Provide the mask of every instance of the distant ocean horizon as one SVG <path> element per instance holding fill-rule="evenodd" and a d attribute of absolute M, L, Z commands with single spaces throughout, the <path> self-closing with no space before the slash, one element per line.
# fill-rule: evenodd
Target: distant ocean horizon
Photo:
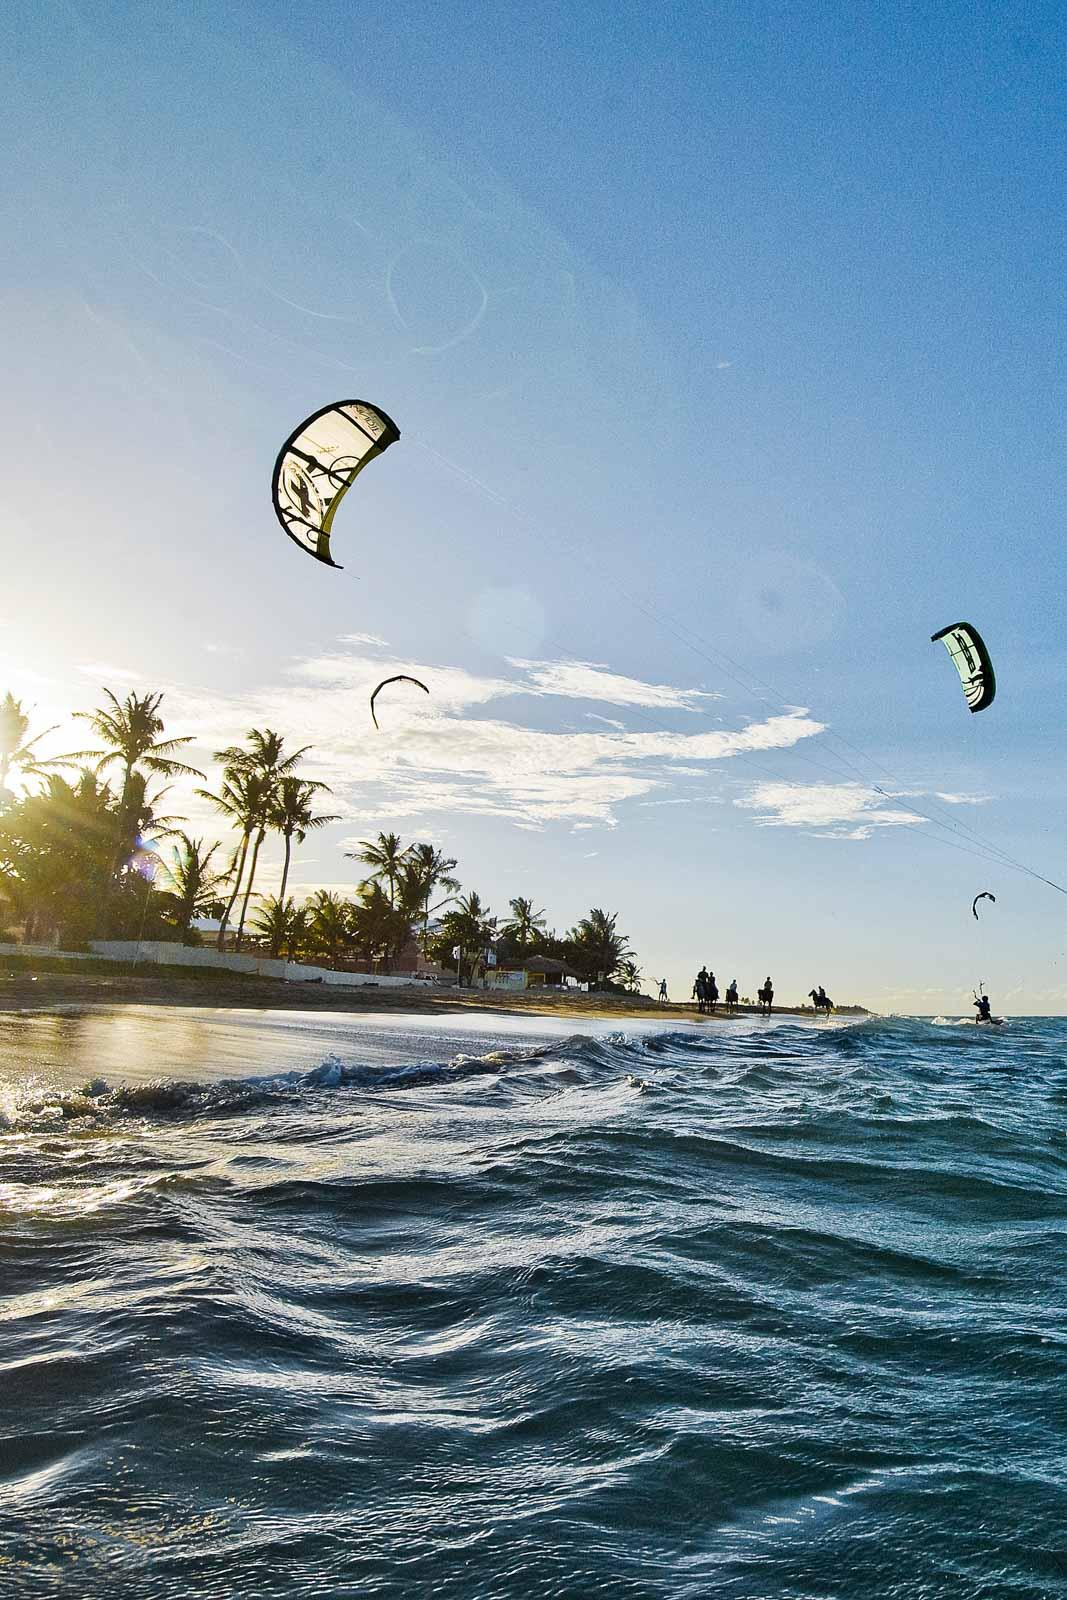
<path fill-rule="evenodd" d="M 448 1017 L 100 1007 L 0 1015 L 0 1426 L 0 1590 L 5 1596 L 436 1597 L 452 1600 L 720 1598 L 1002 1600 L 1067 1595 L 1067 1020 L 1012 1017 L 1003 1029 L 977 1029 L 967 1017 L 739 1020 L 707 1027 L 666 1016 L 618 1023 L 487 1013 Z"/>

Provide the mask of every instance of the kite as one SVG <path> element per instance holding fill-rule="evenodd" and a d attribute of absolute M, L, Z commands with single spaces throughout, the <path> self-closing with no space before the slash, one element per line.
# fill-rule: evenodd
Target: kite
<path fill-rule="evenodd" d="M 411 682 L 428 694 L 430 693 L 426 685 L 419 680 L 409 675 L 399 674 L 381 681 L 373 691 L 370 698 L 370 709 L 376 730 L 379 728 L 374 708 L 376 697 L 383 688 L 389 684 L 402 681 Z"/>
<path fill-rule="evenodd" d="M 337 508 L 361 470 L 401 436 L 396 424 L 376 406 L 356 399 L 333 403 L 310 416 L 289 437 L 276 458 L 272 482 L 272 495 L 275 512 L 286 534 L 306 552 L 331 567 L 340 568 L 330 554 L 331 529 Z"/>
<path fill-rule="evenodd" d="M 981 637 L 971 623 L 961 622 L 948 626 L 931 636 L 931 642 L 943 641 L 959 674 L 967 703 L 973 714 L 986 708 L 993 702 L 996 688 L 995 675 L 988 651 Z"/>
<path fill-rule="evenodd" d="M 979 920 L 977 909 L 978 901 L 984 898 L 988 898 L 992 903 L 996 904 L 996 899 L 995 895 L 987 891 L 978 893 L 972 903 L 972 913 L 976 921 Z"/>

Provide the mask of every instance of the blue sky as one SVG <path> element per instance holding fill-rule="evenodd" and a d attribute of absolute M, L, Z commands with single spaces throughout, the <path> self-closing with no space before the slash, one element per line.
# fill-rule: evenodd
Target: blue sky
<path fill-rule="evenodd" d="M 345 820 L 304 852 L 297 887 L 352 883 L 344 845 L 382 825 L 445 842 L 494 909 L 531 892 L 563 928 L 594 903 L 618 910 L 647 970 L 680 991 L 703 960 L 750 991 L 769 969 L 784 996 L 823 981 L 835 996 L 918 1010 L 958 1009 L 980 976 L 1010 1010 L 1067 1007 L 1063 896 L 980 856 L 972 832 L 1062 882 L 1063 477 L 1064 19 L 1052 6 L 405 6 L 368 16 L 348 7 L 75 4 L 13 7 L 1 84 L 6 146 L 17 152 L 0 230 L 8 380 L 3 402 L 7 598 L 0 671 L 47 719 L 93 702 L 99 683 L 165 686 L 173 732 L 193 731 L 204 753 L 258 719 L 315 744 Z M 363 477 L 337 520 L 338 574 L 299 556 L 274 525 L 266 495 L 276 447 L 306 412 L 347 394 L 377 401 L 400 423 L 402 441 Z M 963 617 L 981 627 L 999 668 L 996 705 L 972 719 L 933 630 Z M 394 700 L 380 739 L 367 721 L 364 690 L 388 669 L 415 671 L 435 689 L 431 704 Z M 968 907 L 980 887 L 999 897 L 977 928 Z M 873 787 L 942 821 L 924 824 Z"/>

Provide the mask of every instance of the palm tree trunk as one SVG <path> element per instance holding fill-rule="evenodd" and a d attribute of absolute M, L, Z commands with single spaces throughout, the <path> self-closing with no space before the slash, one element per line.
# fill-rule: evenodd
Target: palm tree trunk
<path fill-rule="evenodd" d="M 284 832 L 285 849 L 283 871 L 278 898 L 279 903 L 284 904 L 286 894 L 287 880 L 290 868 L 292 832 Z"/>
<path fill-rule="evenodd" d="M 221 921 L 216 946 L 219 952 L 223 951 L 225 935 L 230 916 L 239 893 L 251 833 L 247 832 L 242 837 L 242 842 L 234 884 L 233 890 Z"/>
<path fill-rule="evenodd" d="M 287 880 L 290 868 L 292 833 L 288 831 L 283 831 L 285 850 L 282 879 L 277 898 L 278 907 L 284 907 L 286 894 Z M 280 955 L 282 939 L 279 933 L 272 941 L 270 954 L 272 958 L 276 958 Z"/>
<path fill-rule="evenodd" d="M 108 925 L 108 913 L 124 851 L 124 831 L 126 819 L 130 780 L 132 775 L 132 766 L 127 764 L 124 769 L 123 783 L 116 827 L 117 833 L 116 842 L 109 861 L 108 870 L 102 893 L 99 923 L 105 936 L 111 931 Z"/>
<path fill-rule="evenodd" d="M 237 935 L 237 951 L 240 952 L 243 931 L 256 870 L 259 851 L 265 836 L 266 829 L 261 827 L 257 835 L 252 857 L 246 889 L 242 906 Z"/>

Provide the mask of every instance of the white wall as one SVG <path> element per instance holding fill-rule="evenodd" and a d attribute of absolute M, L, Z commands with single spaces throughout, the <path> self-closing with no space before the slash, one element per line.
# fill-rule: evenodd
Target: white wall
<path fill-rule="evenodd" d="M 273 978 L 294 983 L 314 981 L 348 987 L 433 987 L 429 982 L 406 975 L 380 975 L 346 972 L 263 957 L 218 951 L 204 946 L 188 946 L 168 941 L 90 941 L 90 955 L 83 952 L 68 952 L 53 946 L 0 943 L 0 955 L 39 956 L 75 961 L 93 958 L 118 962 L 217 969 Z"/>
<path fill-rule="evenodd" d="M 218 951 L 201 946 L 185 946 L 177 942 L 145 941 L 90 941 L 90 951 L 101 959 L 148 964 L 197 967 L 239 972 L 293 982 L 321 981 L 326 984 L 350 987 L 407 987 L 414 983 L 421 987 L 426 984 L 407 976 L 351 973 L 263 957 Z"/>

